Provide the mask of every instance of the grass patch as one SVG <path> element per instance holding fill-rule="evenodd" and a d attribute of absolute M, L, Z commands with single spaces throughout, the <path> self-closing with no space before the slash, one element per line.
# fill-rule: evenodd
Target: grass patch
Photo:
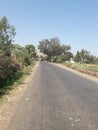
<path fill-rule="evenodd" d="M 13 88 L 14 90 L 14 88 L 19 86 L 24 80 L 27 76 L 31 74 L 32 70 L 32 69 L 36 63 L 37 62 L 33 62 L 31 65 L 26 67 L 22 70 L 18 72 L 15 78 L 13 78 L 13 80 L 10 85 L 3 87 L 0 88 L 0 103 L 4 101 L 3 100 L 5 97 L 4 96 L 8 95 Z"/>
<path fill-rule="evenodd" d="M 76 64 L 78 68 L 85 69 L 83 70 L 88 70 L 93 72 L 98 71 L 98 65 L 88 64 Z"/>
<path fill-rule="evenodd" d="M 75 63 L 73 64 L 69 62 L 66 62 L 62 64 L 65 65 L 67 67 L 75 68 L 79 69 L 88 70 L 93 72 L 98 71 L 98 65 L 88 64 L 81 64 Z"/>
<path fill-rule="evenodd" d="M 76 63 L 73 64 L 69 62 L 66 62 L 62 64 L 65 66 L 71 68 L 83 73 L 93 76 L 98 78 L 98 65 L 90 64 L 82 64 L 78 63 L 80 64 Z"/>

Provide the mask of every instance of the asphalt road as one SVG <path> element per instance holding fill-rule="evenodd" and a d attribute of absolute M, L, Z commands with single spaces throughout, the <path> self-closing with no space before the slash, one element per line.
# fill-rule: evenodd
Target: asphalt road
<path fill-rule="evenodd" d="M 95 82 L 78 75 L 74 73 L 46 62 L 40 62 L 37 70 L 31 82 L 28 84 L 28 88 L 24 95 L 16 112 L 9 126 L 8 130 L 98 130 L 98 83 Z"/>

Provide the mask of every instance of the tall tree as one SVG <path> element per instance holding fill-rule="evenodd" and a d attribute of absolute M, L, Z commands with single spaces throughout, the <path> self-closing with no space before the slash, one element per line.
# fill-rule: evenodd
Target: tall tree
<path fill-rule="evenodd" d="M 50 42 L 48 39 L 43 39 L 45 40 L 39 41 L 38 49 L 41 51 L 39 52 L 41 52 L 47 55 L 49 55 L 47 56 L 51 58 L 51 56 L 52 50 Z"/>
<path fill-rule="evenodd" d="M 75 57 L 74 56 L 74 60 L 77 62 L 86 63 L 96 63 L 95 60 L 96 62 L 96 57 L 95 57 L 92 55 L 90 55 L 90 52 L 86 50 L 83 49 L 79 52 L 78 50 Z"/>
<path fill-rule="evenodd" d="M 11 26 L 8 22 L 7 18 L 4 16 L 0 21 L 0 87 L 3 86 L 3 85 L 8 83 L 8 79 L 10 82 L 10 80 L 13 76 L 13 74 L 14 76 L 16 72 L 15 63 L 14 65 L 11 59 L 11 52 L 12 44 L 14 37 L 16 33 L 15 34 L 15 30 L 14 26 Z"/>
<path fill-rule="evenodd" d="M 80 55 L 82 63 L 88 62 L 88 57 L 90 56 L 90 52 L 86 50 L 82 49 L 80 53 Z"/>
<path fill-rule="evenodd" d="M 61 45 L 60 40 L 57 38 L 51 38 L 50 40 L 46 39 L 43 40 L 39 42 L 39 44 L 38 48 L 40 51 L 41 52 L 45 54 L 47 54 L 48 58 L 50 59 L 55 57 L 56 56 L 64 54 L 69 50 L 70 50 L 71 47 L 67 45 Z"/>
<path fill-rule="evenodd" d="M 68 45 L 62 45 L 61 48 L 62 54 L 66 54 L 70 49 L 71 51 L 71 47 Z"/>
<path fill-rule="evenodd" d="M 0 51 L 2 54 L 3 55 L 7 56 L 11 56 L 11 52 L 12 42 L 14 37 L 16 33 L 15 34 L 15 30 L 14 26 L 11 26 L 8 22 L 7 18 L 5 16 L 1 18 L 3 19 L 0 20 Z"/>
<path fill-rule="evenodd" d="M 76 62 L 80 62 L 81 60 L 80 52 L 78 51 L 77 50 L 76 57 L 75 55 L 74 59 Z"/>
<path fill-rule="evenodd" d="M 28 54 L 30 55 L 30 59 L 31 58 L 36 56 L 36 53 L 35 46 L 31 44 L 27 45 L 25 47 L 28 52 Z"/>

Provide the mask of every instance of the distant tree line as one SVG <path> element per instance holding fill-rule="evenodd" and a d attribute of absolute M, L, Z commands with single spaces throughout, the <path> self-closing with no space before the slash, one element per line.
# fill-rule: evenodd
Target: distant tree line
<path fill-rule="evenodd" d="M 26 66 L 31 64 L 32 60 L 32 58 L 36 56 L 35 47 L 35 46 L 31 44 L 24 47 L 21 46 L 17 44 L 13 44 L 13 40 L 16 33 L 15 30 L 14 26 L 11 26 L 8 22 L 7 18 L 4 15 L 0 21 L 0 87 L 3 87 L 12 83 L 13 83 L 14 80 L 18 78 L 18 76 L 22 74 L 23 73 L 20 73 L 22 69 Z"/>
<path fill-rule="evenodd" d="M 61 44 L 59 38 L 53 38 L 49 39 L 44 39 L 41 41 L 39 41 L 38 49 L 41 50 L 39 51 L 47 55 L 47 57 L 45 57 L 41 56 L 41 59 L 44 60 L 44 59 L 50 61 L 60 63 L 67 61 L 70 61 L 72 59 L 77 63 L 83 63 L 94 64 L 98 64 L 98 58 L 90 54 L 90 52 L 86 50 L 82 49 L 81 51 L 77 51 L 76 55 L 73 56 L 73 53 L 69 50 L 71 50 L 71 46 L 63 44 Z"/>
<path fill-rule="evenodd" d="M 94 64 L 98 64 L 98 58 L 90 54 L 90 52 L 86 50 L 82 49 L 81 51 L 77 51 L 76 55 L 74 57 L 74 61 L 80 63 Z"/>

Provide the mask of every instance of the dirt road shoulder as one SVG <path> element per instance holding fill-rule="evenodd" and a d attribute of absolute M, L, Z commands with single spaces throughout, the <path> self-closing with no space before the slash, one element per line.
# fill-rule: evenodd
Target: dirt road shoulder
<path fill-rule="evenodd" d="M 26 90 L 29 86 L 30 85 L 28 85 L 30 81 L 33 77 L 36 71 L 39 64 L 38 62 L 37 62 L 32 71 L 34 71 L 23 81 L 24 82 L 17 87 L 19 88 L 14 89 L 9 93 L 11 94 L 6 95 L 7 100 L 6 101 L 6 102 L 1 105 L 0 108 L 0 130 L 7 130 L 7 128 L 11 118 L 13 117 L 13 115 L 15 112 L 20 102 L 20 101 Z"/>

